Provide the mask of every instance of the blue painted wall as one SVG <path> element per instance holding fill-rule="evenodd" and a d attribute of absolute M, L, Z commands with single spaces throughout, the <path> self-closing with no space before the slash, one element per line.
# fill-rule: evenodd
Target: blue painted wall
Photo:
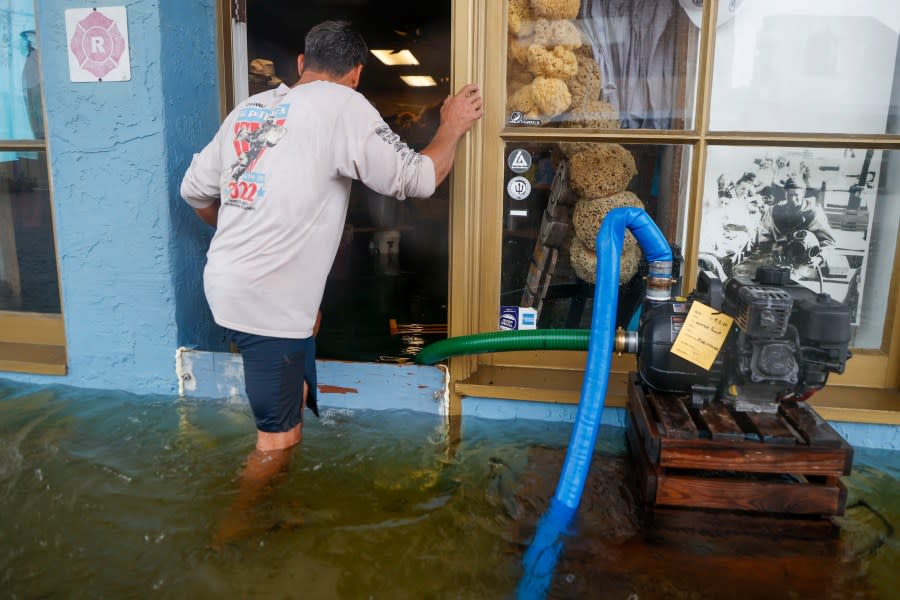
<path fill-rule="evenodd" d="M 7 378 L 145 393 L 169 393 L 177 391 L 173 356 L 178 345 L 221 345 L 206 306 L 199 279 L 210 232 L 178 198 L 178 184 L 193 154 L 211 138 L 219 124 L 215 0 L 135 0 L 127 3 L 132 78 L 129 82 L 73 83 L 69 81 L 64 9 L 99 6 L 83 0 L 40 0 L 38 19 L 64 317 L 66 327 L 69 373 L 66 377 L 43 377 L 3 373 Z"/>
<path fill-rule="evenodd" d="M 578 405 L 532 402 L 521 402 L 488 398 L 468 397 L 463 400 L 463 414 L 490 419 L 528 419 L 546 421 L 575 422 Z M 849 443 L 855 447 L 861 447 L 890 450 L 900 450 L 900 427 L 888 425 L 853 423 L 829 421 L 830 425 Z M 618 427 L 626 427 L 626 411 L 621 408 L 605 407 L 601 419 L 603 425 Z"/>
<path fill-rule="evenodd" d="M 214 230 L 200 221 L 179 195 L 181 178 L 191 161 L 193 153 L 200 151 L 212 138 L 220 124 L 217 67 L 217 50 L 215 32 L 216 12 L 213 0 L 186 2 L 182 0 L 161 1 L 160 24 L 164 39 L 164 57 L 162 61 L 166 148 L 171 230 L 170 256 L 174 285 L 178 346 L 196 347 L 208 350 L 228 350 L 223 331 L 214 321 L 203 292 L 202 274 L 207 249 Z"/>

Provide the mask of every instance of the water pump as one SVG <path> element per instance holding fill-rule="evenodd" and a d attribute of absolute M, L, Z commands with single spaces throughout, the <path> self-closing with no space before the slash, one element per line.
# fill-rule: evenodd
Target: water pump
<path fill-rule="evenodd" d="M 776 412 L 780 401 L 805 399 L 826 384 L 829 373 L 842 373 L 850 356 L 851 308 L 826 294 L 814 292 L 791 279 L 789 268 L 762 265 L 753 278 L 737 275 L 724 282 L 710 270 L 700 272 L 695 290 L 689 297 L 665 302 L 645 300 L 638 332 L 618 332 L 615 346 L 617 351 L 637 353 L 638 372 L 644 385 L 659 392 L 691 396 L 695 407 L 719 399 L 741 412 Z M 733 318 L 733 324 L 711 367 L 704 369 L 672 353 L 672 347 L 694 301 L 700 302 Z"/>

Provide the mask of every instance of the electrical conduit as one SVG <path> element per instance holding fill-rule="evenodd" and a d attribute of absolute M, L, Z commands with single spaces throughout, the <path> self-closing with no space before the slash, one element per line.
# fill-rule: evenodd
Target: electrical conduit
<path fill-rule="evenodd" d="M 637 239 L 650 266 L 649 277 L 671 277 L 672 253 L 668 242 L 655 224 L 641 208 L 615 208 L 607 214 L 597 235 L 597 283 L 595 289 L 588 355 L 578 410 L 561 475 L 549 508 L 540 519 L 534 538 L 523 559 L 524 573 L 517 589 L 517 597 L 521 599 L 544 598 L 552 580 L 553 572 L 562 547 L 561 534 L 565 532 L 575 514 L 583 492 L 599 430 L 607 389 L 614 342 L 621 251 L 626 226 Z"/>

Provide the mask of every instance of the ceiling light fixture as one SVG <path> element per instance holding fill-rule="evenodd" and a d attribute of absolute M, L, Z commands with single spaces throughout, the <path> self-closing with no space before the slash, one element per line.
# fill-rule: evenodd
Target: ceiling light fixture
<path fill-rule="evenodd" d="M 398 52 L 392 50 L 382 49 L 377 50 L 371 50 L 371 53 L 379 59 L 384 64 L 389 66 L 406 65 L 419 65 L 420 63 L 412 53 L 408 50 L 402 50 Z"/>
<path fill-rule="evenodd" d="M 430 76 L 424 75 L 414 75 L 410 76 L 401 76 L 401 79 L 408 85 L 412 87 L 427 87 L 436 86 L 437 82 Z"/>

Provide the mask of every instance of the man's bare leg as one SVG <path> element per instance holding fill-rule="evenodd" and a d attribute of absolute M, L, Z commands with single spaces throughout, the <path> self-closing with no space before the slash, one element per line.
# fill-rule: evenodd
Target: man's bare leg
<path fill-rule="evenodd" d="M 297 426 L 286 432 L 271 433 L 257 430 L 257 439 L 256 448 L 248 456 L 241 478 L 238 496 L 228 511 L 213 539 L 213 546 L 216 547 L 259 530 L 259 526 L 254 523 L 253 512 L 257 506 L 274 492 L 277 477 L 287 471 L 293 454 L 293 450 L 302 440 L 302 431 L 303 425 L 302 421 Z M 306 399 L 308 395 L 308 386 L 305 381 L 301 411 L 305 409 Z"/>

